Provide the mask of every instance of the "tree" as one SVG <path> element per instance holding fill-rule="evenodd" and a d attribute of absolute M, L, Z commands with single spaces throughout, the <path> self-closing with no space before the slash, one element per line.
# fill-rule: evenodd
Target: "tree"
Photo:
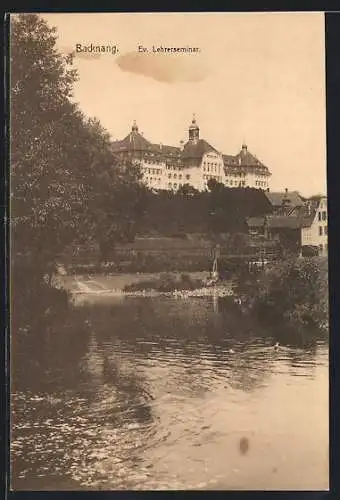
<path fill-rule="evenodd" d="M 97 119 L 87 119 L 72 100 L 73 87 L 78 77 L 73 67 L 73 55 L 63 56 L 56 50 L 56 31 L 36 14 L 22 14 L 11 17 L 11 51 L 10 55 L 11 91 L 11 224 L 13 301 L 33 301 L 37 294 L 37 287 L 44 287 L 44 274 L 51 276 L 56 261 L 66 245 L 79 238 L 87 240 L 102 238 L 112 240 L 132 235 L 137 222 L 140 206 L 138 168 L 128 163 L 123 164 L 112 154 L 109 135 L 102 127 Z"/>

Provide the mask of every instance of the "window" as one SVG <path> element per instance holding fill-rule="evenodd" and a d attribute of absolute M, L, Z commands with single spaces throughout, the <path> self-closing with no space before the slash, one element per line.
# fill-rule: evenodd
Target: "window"
<path fill-rule="evenodd" d="M 322 236 L 323 232 L 323 230 L 322 226 L 319 226 L 319 236 Z"/>
<path fill-rule="evenodd" d="M 324 251 L 323 250 L 323 245 L 321 244 L 320 243 L 319 248 L 320 252 Z"/>
<path fill-rule="evenodd" d="M 168 176 L 169 180 L 171 177 L 171 173 L 169 173 Z"/>
<path fill-rule="evenodd" d="M 327 215 L 326 211 L 323 211 L 322 214 L 322 220 L 325 221 L 327 220 Z"/>
<path fill-rule="evenodd" d="M 172 182 L 168 183 L 168 187 L 171 188 L 172 187 L 172 183 L 170 183 Z"/>
<path fill-rule="evenodd" d="M 190 180 L 190 176 L 188 173 L 186 176 L 187 181 L 188 180 Z"/>
<path fill-rule="evenodd" d="M 180 173 L 179 175 L 179 179 L 182 179 L 182 175 Z"/>
<path fill-rule="evenodd" d="M 175 188 L 177 188 L 177 184 L 175 182 L 174 187 Z"/>
<path fill-rule="evenodd" d="M 177 179 L 177 174 L 174 174 L 174 179 Z"/>
<path fill-rule="evenodd" d="M 324 226 L 324 235 L 328 235 L 328 226 L 326 226 L 328 225 Z"/>
<path fill-rule="evenodd" d="M 321 212 L 318 212 L 318 220 L 321 221 Z"/>

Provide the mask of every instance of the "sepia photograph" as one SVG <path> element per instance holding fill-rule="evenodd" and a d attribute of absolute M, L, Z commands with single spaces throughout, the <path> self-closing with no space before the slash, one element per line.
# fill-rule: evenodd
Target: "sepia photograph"
<path fill-rule="evenodd" d="M 184 13 L 11 13 L 9 27 L 10 313 L 10 490 L 15 491 L 214 490 L 323 491 L 329 490 L 329 348 L 328 215 L 326 159 L 325 20 L 322 12 Z"/>

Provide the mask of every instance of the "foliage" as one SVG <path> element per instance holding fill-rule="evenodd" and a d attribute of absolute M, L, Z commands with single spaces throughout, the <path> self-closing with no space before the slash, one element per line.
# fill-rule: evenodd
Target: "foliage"
<path fill-rule="evenodd" d="M 179 278 L 175 276 L 170 273 L 161 273 L 160 277 L 154 279 L 146 280 L 131 284 L 124 287 L 124 291 L 134 292 L 137 291 L 146 291 L 151 290 L 159 292 L 168 292 L 184 290 L 192 290 L 201 287 L 203 283 L 202 280 L 192 278 L 186 274 L 182 274 Z"/>
<path fill-rule="evenodd" d="M 278 321 L 286 321 L 305 326 L 314 326 L 320 328 L 327 328 L 328 320 L 328 272 L 326 259 L 312 258 L 293 258 L 272 264 L 262 273 L 248 275 L 238 286 L 237 292 L 242 296 L 249 309 L 263 320 L 272 324 Z"/>
<path fill-rule="evenodd" d="M 46 293 L 43 275 L 47 273 L 50 279 L 59 255 L 65 246 L 76 239 L 82 241 L 96 238 L 105 244 L 132 238 L 136 227 L 136 214 L 140 213 L 143 191 L 138 182 L 140 175 L 139 170 L 132 165 L 119 163 L 111 151 L 109 135 L 101 126 L 97 119 L 87 119 L 72 101 L 73 86 L 77 79 L 77 74 L 73 67 L 72 55 L 62 56 L 56 49 L 56 31 L 36 14 L 21 14 L 11 17 L 11 51 L 10 56 L 11 82 L 11 248 L 13 269 L 21 269 L 20 275 L 14 273 L 12 298 L 16 306 L 35 294 Z"/>
<path fill-rule="evenodd" d="M 216 182 L 210 191 L 200 192 L 189 186 L 184 186 L 176 192 L 162 191 L 155 193 L 149 190 L 145 195 L 145 207 L 144 216 L 139 227 L 143 234 L 159 234 L 166 235 L 192 233 L 204 233 L 213 236 L 220 233 L 247 233 L 246 218 L 271 212 L 271 207 L 267 198 L 263 192 L 257 189 L 247 188 L 229 188 Z"/>

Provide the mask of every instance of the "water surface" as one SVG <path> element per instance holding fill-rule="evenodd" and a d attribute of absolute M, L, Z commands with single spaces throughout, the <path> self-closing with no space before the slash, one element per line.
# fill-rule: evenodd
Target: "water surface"
<path fill-rule="evenodd" d="M 272 346 L 279 334 L 265 332 L 232 310 L 225 299 L 124 298 L 116 301 L 98 301 L 73 311 L 50 331 L 42 329 L 28 338 L 14 339 L 12 347 L 13 370 L 12 397 L 12 485 L 14 489 L 258 489 L 328 489 L 328 347 L 326 342 L 292 333 L 280 336 L 281 349 L 275 351 Z"/>

